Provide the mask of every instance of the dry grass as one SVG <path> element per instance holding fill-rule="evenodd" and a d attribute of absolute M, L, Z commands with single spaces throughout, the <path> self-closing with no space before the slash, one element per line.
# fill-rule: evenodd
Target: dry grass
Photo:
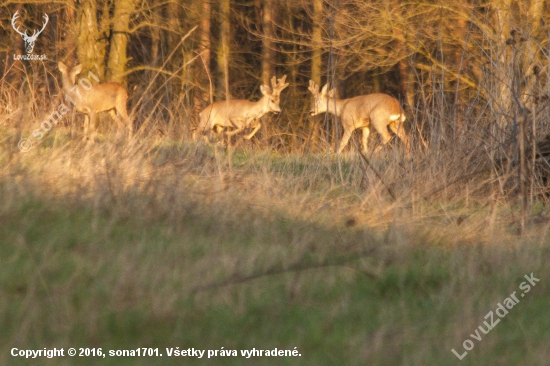
<path fill-rule="evenodd" d="M 0 178 L 0 235 L 4 238 L 1 308 L 3 364 L 18 362 L 8 356 L 10 347 L 27 348 L 56 347 L 102 347 L 106 349 L 145 347 L 194 347 L 203 349 L 298 348 L 302 354 L 299 364 L 455 364 L 451 348 L 459 349 L 487 313 L 519 286 L 524 274 L 533 272 L 541 281 L 496 329 L 487 335 L 463 361 L 467 364 L 543 364 L 548 354 L 546 309 L 549 272 L 544 265 L 549 258 L 547 210 L 543 204 L 533 205 L 526 232 L 519 237 L 518 210 L 512 197 L 499 194 L 489 170 L 456 153 L 418 153 L 411 159 L 404 159 L 398 150 L 387 149 L 385 155 L 368 157 L 369 163 L 351 154 L 339 161 L 333 156 L 284 154 L 247 149 L 228 152 L 224 148 L 182 143 L 166 138 L 116 139 L 108 136 L 93 143 L 71 139 L 61 127 L 26 154 L 19 153 L 13 137 L 3 141 Z M 123 360 L 106 358 L 101 364 L 168 364 L 174 359 Z M 240 358 L 202 360 L 206 364 L 243 364 Z M 271 359 L 254 359 L 253 364 L 274 364 Z M 295 359 L 278 359 L 277 364 L 297 364 Z M 50 364 L 71 364 L 67 358 Z"/>
<path fill-rule="evenodd" d="M 137 117 L 141 129 L 133 140 L 113 133 L 105 120 L 98 135 L 83 140 L 76 121 L 66 118 L 25 154 L 17 149 L 19 138 L 29 136 L 56 102 L 41 103 L 34 97 L 2 90 L 0 160 L 0 239 L 3 246 L 0 275 L 0 364 L 33 364 L 9 356 L 10 348 L 101 347 L 105 350 L 144 347 L 170 347 L 210 349 L 298 348 L 302 354 L 299 364 L 449 365 L 458 362 L 450 349 L 462 350 L 462 343 L 484 320 L 484 316 L 519 286 L 525 274 L 532 273 L 542 281 L 487 335 L 461 363 L 468 364 L 505 365 L 544 365 L 549 355 L 547 304 L 550 273 L 545 265 L 550 256 L 548 233 L 550 224 L 544 177 L 529 176 L 532 183 L 526 211 L 518 194 L 517 146 L 498 144 L 490 133 L 499 116 L 488 116 L 474 107 L 455 136 L 439 121 L 450 121 L 455 114 L 444 107 L 415 113 L 408 120 L 413 151 L 411 158 L 405 158 L 395 143 L 378 155 L 359 156 L 356 139 L 350 140 L 351 151 L 339 157 L 316 152 L 307 136 L 290 136 L 278 125 L 270 124 L 251 142 L 236 141 L 237 149 L 188 143 L 189 131 L 189 116 L 174 107 Z M 192 361 L 201 364 L 298 364 L 293 358 L 244 360 L 240 357 Z M 182 361 L 165 357 L 154 359 L 79 359 L 86 364 L 178 364 Z M 41 364 L 74 364 L 67 359 L 39 360 Z M 546 131 L 544 118 L 540 118 L 540 136 Z"/>

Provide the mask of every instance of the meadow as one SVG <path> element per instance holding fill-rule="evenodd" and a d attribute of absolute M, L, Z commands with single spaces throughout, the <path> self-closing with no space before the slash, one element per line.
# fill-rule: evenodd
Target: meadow
<path fill-rule="evenodd" d="M 535 197 L 522 230 L 520 202 L 511 194 L 503 195 L 490 169 L 470 158 L 480 151 L 415 150 L 409 159 L 395 143 L 378 154 L 360 155 L 355 149 L 342 155 L 282 152 L 243 144 L 234 149 L 154 135 L 126 138 L 107 133 L 91 140 L 75 138 L 68 127 L 58 126 L 26 153 L 20 153 L 16 142 L 29 131 L 4 130 L 0 151 L 0 320 L 0 364 L 10 365 L 382 365 L 546 365 L 549 357 L 550 321 L 548 315 L 550 276 L 550 221 L 544 200 Z M 132 357 L 28 359 L 9 356 L 12 349 L 100 348 L 104 351 L 156 347 L 164 357 Z M 489 333 L 476 340 L 470 337 L 513 291 L 520 300 Z M 237 351 L 238 356 L 168 357 L 165 348 Z M 240 350 L 294 350 L 296 346 L 300 357 L 241 357 Z M 540 281 L 522 298 L 519 286 L 531 272 Z M 463 355 L 468 338 L 474 346 L 461 361 L 451 350 Z"/>
<path fill-rule="evenodd" d="M 340 1 L 306 0 L 203 1 L 63 0 L 46 2 L 6 1 L 0 8 L 0 332 L 0 365 L 438 365 L 549 365 L 550 354 L 550 188 L 550 94 L 549 1 Z M 64 357 L 28 359 L 13 353 L 63 348 Z M 223 128 L 233 142 L 193 140 L 193 135 Z M 365 153 L 360 149 L 361 128 L 368 126 L 373 127 Z M 98 116 L 98 124 L 87 132 L 80 112 Z M 103 112 L 116 110 L 123 121 L 119 127 Z M 133 351 L 140 356 L 110 356 L 110 351 Z M 202 357 L 175 355 L 187 350 L 204 352 Z M 156 356 L 142 356 L 145 348 Z M 70 347 L 78 356 L 67 356 Z"/>

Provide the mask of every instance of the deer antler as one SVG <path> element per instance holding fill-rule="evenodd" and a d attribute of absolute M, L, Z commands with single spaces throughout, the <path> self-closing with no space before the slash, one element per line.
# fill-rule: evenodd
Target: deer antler
<path fill-rule="evenodd" d="M 287 75 L 284 75 L 282 78 L 278 79 L 277 79 L 275 75 L 271 80 L 271 82 L 273 89 L 273 93 L 276 94 L 280 94 L 280 92 L 286 88 L 289 84 L 285 82 Z"/>
<path fill-rule="evenodd" d="M 26 33 L 27 30 L 26 29 L 24 33 L 20 31 L 19 32 L 19 28 L 18 26 L 17 28 L 15 23 L 17 18 L 19 17 L 18 12 L 17 10 L 16 13 L 13 15 L 11 24 L 12 24 L 13 29 L 19 34 L 22 36 L 27 36 Z"/>
<path fill-rule="evenodd" d="M 312 80 L 310 80 L 308 90 L 312 92 L 313 95 L 318 95 L 319 93 L 319 85 L 318 85 Z"/>

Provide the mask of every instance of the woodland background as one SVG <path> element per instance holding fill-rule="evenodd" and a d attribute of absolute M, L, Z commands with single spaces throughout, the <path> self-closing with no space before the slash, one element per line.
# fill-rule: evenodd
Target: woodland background
<path fill-rule="evenodd" d="M 138 126 L 143 126 L 160 116 L 164 122 L 154 127 L 164 135 L 187 138 L 199 112 L 213 100 L 232 98 L 258 100 L 260 84 L 268 84 L 272 75 L 288 74 L 290 86 L 283 94 L 284 113 L 271 121 L 260 136 L 259 144 L 289 151 L 320 151 L 334 129 L 320 117 L 314 120 L 307 119 L 310 97 L 307 91 L 308 80 L 334 84 L 343 98 L 375 92 L 389 93 L 404 103 L 409 120 L 409 129 L 416 139 L 416 145 L 423 148 L 452 148 L 460 138 L 468 139 L 473 135 L 502 152 L 502 144 L 513 139 L 521 117 L 530 112 L 540 136 L 547 132 L 541 113 L 546 113 L 549 46 L 547 17 L 550 5 L 544 0 L 514 1 L 379 1 L 274 1 L 152 1 L 123 0 L 119 1 L 72 1 L 30 2 L 4 1 L 1 8 L 0 55 L 2 62 L 2 83 L 9 88 L 1 97 L 4 110 L 21 112 L 10 116 L 10 123 L 17 124 L 24 119 L 20 105 L 35 96 L 29 105 L 32 115 L 38 118 L 49 109 L 59 90 L 56 63 L 61 60 L 73 65 L 79 62 L 84 65 L 83 76 L 90 69 L 103 80 L 120 82 L 128 87 Z M 45 12 L 50 15 L 50 23 L 38 39 L 34 53 L 48 55 L 48 62 L 15 62 L 13 56 L 24 53 L 22 38 L 10 27 L 11 16 L 17 11 L 28 30 L 39 29 Z"/>
<path fill-rule="evenodd" d="M 370 1 L 352 0 L 10 1 L 0 1 L 0 331 L 0 364 L 28 365 L 34 362 L 9 356 L 11 348 L 101 347 L 105 350 L 143 347 L 217 349 L 299 349 L 301 365 L 548 365 L 550 322 L 548 311 L 550 289 L 550 210 L 549 206 L 550 104 L 550 4 L 545 0 Z M 312 95 L 307 91 L 308 80 L 335 85 L 341 98 L 385 91 L 402 102 L 407 118 L 405 126 L 413 147 L 409 158 L 396 140 L 379 152 L 360 153 L 356 137 L 341 156 L 328 153 L 341 134 L 338 120 L 328 115 L 308 117 Z M 24 154 L 17 147 L 63 100 L 57 62 L 84 65 L 83 76 L 91 71 L 103 81 L 118 81 L 129 89 L 128 107 L 138 132 L 131 138 L 110 133 L 111 120 L 105 115 L 93 137 L 82 136 L 82 115 L 67 116 Z M 212 101 L 233 98 L 259 100 L 261 84 L 286 73 L 290 86 L 281 93 L 281 114 L 265 116 L 261 129 L 250 142 L 237 139 L 234 148 L 190 141 L 198 112 Z M 495 308 L 531 273 L 541 281 L 480 341 L 469 337 Z M 41 29 L 44 12 L 50 21 L 36 43 L 34 54 L 47 56 L 47 61 L 14 61 L 25 52 L 21 37 L 12 29 L 11 18 L 18 11 L 18 24 L 30 30 Z M 83 365 L 180 365 L 181 359 L 157 358 L 79 358 Z M 295 358 L 231 358 L 184 361 L 190 364 L 259 365 L 297 365 Z M 39 365 L 73 365 L 73 358 L 36 360 Z M 461 362 L 450 350 L 463 354 L 466 338 L 475 344 Z"/>

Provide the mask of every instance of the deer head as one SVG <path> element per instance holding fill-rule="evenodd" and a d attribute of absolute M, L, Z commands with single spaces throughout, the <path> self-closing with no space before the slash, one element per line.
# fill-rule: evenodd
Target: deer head
<path fill-rule="evenodd" d="M 328 88 L 328 83 L 324 85 L 324 86 L 319 93 L 319 86 L 314 82 L 310 79 L 308 90 L 313 94 L 314 98 L 312 107 L 310 111 L 310 115 L 313 116 L 327 111 L 329 99 L 334 98 L 335 93 L 335 89 L 331 89 L 331 90 L 327 92 Z"/>
<path fill-rule="evenodd" d="M 279 104 L 280 102 L 280 95 L 283 90 L 288 87 L 289 83 L 285 83 L 286 77 L 285 74 L 282 78 L 278 79 L 274 76 L 271 80 L 273 91 L 271 91 L 270 87 L 266 85 L 261 85 L 260 89 L 265 98 L 267 96 L 267 110 L 276 113 L 282 112 Z"/>
<path fill-rule="evenodd" d="M 17 27 L 15 23 L 18 16 L 18 11 L 12 16 L 12 23 L 11 21 L 12 26 L 17 33 L 20 34 L 24 41 L 27 53 L 32 53 L 34 48 L 35 42 L 37 38 L 42 32 L 45 28 L 48 22 L 49 18 L 47 14 L 44 14 L 45 22 L 42 27 L 40 31 L 35 30 L 31 36 L 27 35 L 27 29 L 23 32 L 19 31 L 19 27 Z"/>

